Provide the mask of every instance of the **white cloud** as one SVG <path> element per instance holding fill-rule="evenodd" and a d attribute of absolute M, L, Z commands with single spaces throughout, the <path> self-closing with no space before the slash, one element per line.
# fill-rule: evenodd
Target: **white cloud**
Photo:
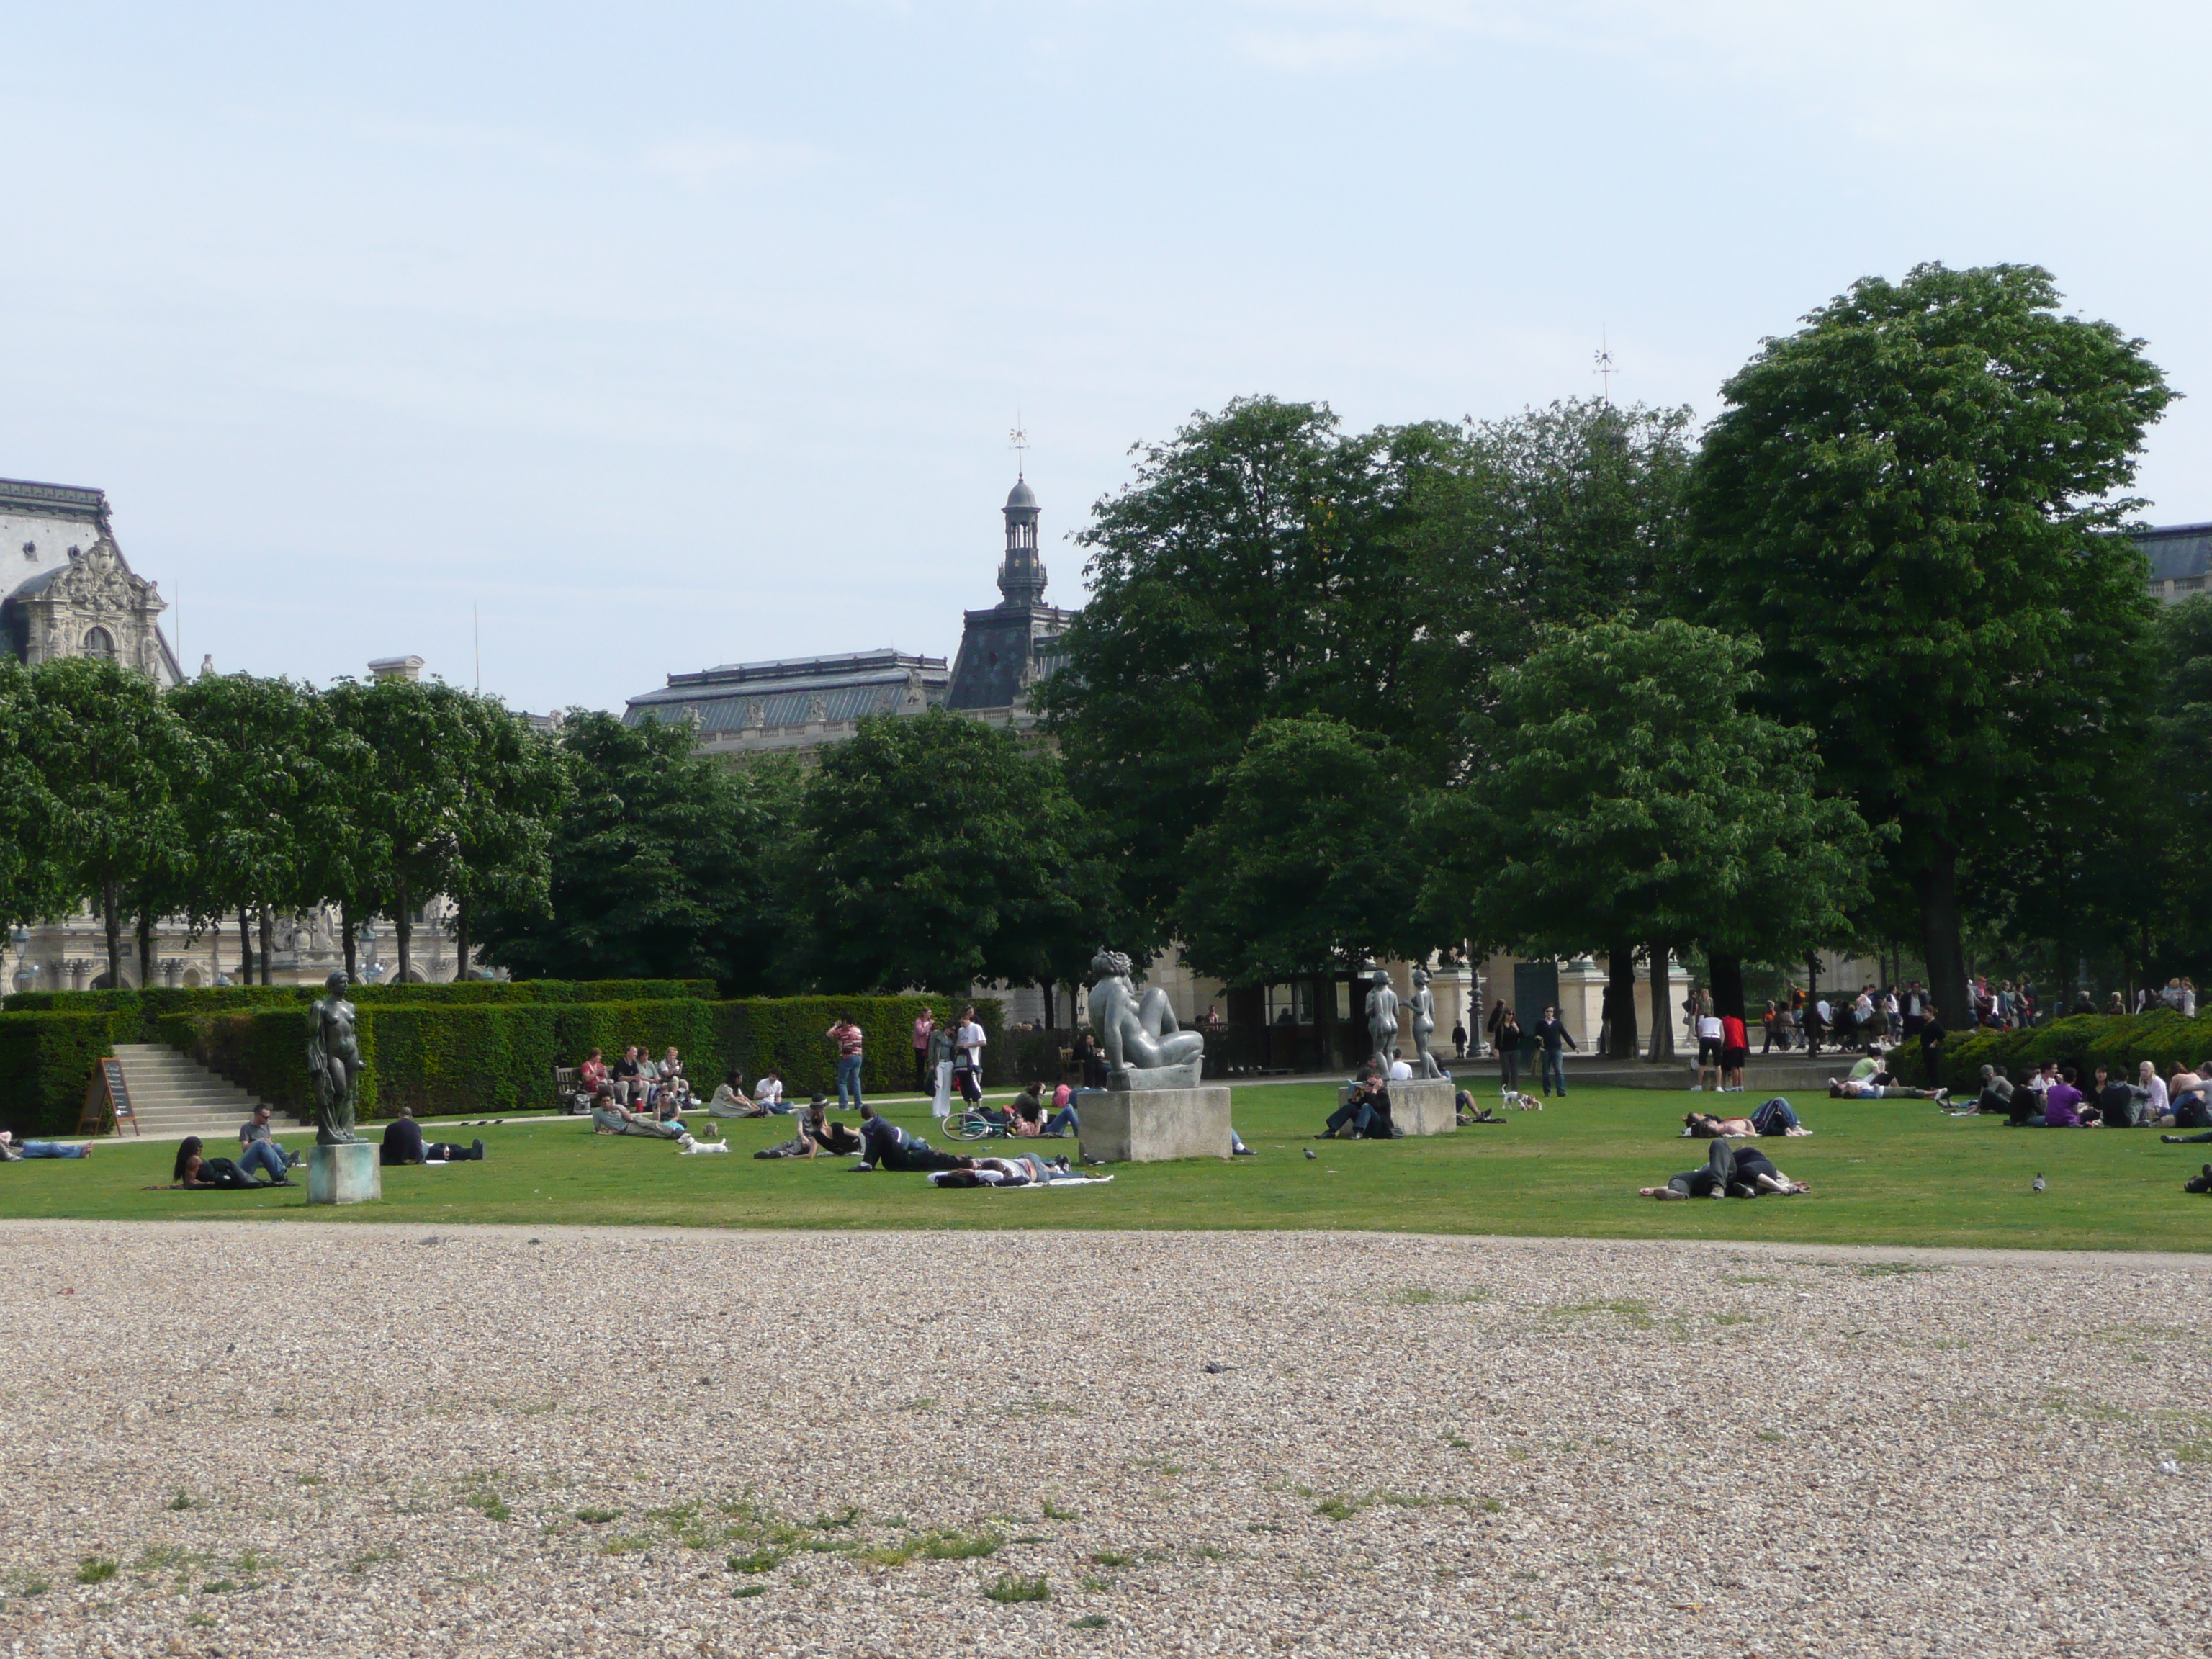
<path fill-rule="evenodd" d="M 647 170 L 676 178 L 696 189 L 733 179 L 754 179 L 786 175 L 819 163 L 823 155 L 809 145 L 784 142 L 765 142 L 725 135 L 702 134 L 659 143 L 646 149 L 643 159 Z"/>

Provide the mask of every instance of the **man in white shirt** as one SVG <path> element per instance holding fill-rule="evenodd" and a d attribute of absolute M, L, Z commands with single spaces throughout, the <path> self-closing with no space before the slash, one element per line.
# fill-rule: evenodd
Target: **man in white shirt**
<path fill-rule="evenodd" d="M 777 1073 L 772 1068 L 763 1074 L 757 1083 L 753 1097 L 756 1106 L 769 1113 L 780 1114 L 788 1109 L 783 1103 L 783 1084 Z"/>
<path fill-rule="evenodd" d="M 1711 1073 L 1713 1091 L 1719 1091 L 1721 1082 L 1721 1060 L 1723 1035 L 1723 1023 L 1717 1014 L 1707 1009 L 1697 1015 L 1696 1028 L 1698 1039 L 1697 1079 L 1691 1088 L 1692 1092 L 1704 1091 L 1708 1072 Z"/>
<path fill-rule="evenodd" d="M 960 1056 L 959 1082 L 963 1096 L 972 1103 L 980 1101 L 981 1095 L 981 1073 L 982 1048 L 988 1044 L 988 1036 L 976 1019 L 975 1008 L 964 1009 L 954 1042 Z"/>

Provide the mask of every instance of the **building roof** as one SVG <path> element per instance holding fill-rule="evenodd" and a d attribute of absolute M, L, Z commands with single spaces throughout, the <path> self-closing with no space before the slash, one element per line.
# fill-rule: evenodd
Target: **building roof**
<path fill-rule="evenodd" d="M 665 687 L 628 700 L 624 720 L 635 726 L 647 718 L 673 720 L 696 715 L 702 736 L 757 728 L 798 726 L 814 721 L 843 723 L 901 707 L 910 687 L 917 686 L 928 704 L 941 702 L 949 675 L 945 659 L 884 649 L 829 656 L 732 665 L 668 677 Z"/>
<path fill-rule="evenodd" d="M 1018 477 L 1018 483 L 1011 490 L 1006 504 L 1006 511 L 1036 511 L 1038 507 L 1037 498 L 1024 477 Z"/>
<path fill-rule="evenodd" d="M 21 480 L 0 478 L 0 514 L 27 514 L 46 518 L 82 520 L 86 522 L 105 526 L 109 512 L 103 490 Z"/>
<path fill-rule="evenodd" d="M 2148 579 L 2153 581 L 2202 578 L 2212 574 L 2212 522 L 2152 528 L 2135 534 L 2133 539 L 2149 561 Z"/>

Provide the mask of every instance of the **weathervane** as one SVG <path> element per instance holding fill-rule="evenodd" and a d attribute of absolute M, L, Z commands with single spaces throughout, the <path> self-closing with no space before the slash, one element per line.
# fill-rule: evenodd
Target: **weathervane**
<path fill-rule="evenodd" d="M 1010 447 L 1015 449 L 1018 454 L 1018 478 L 1025 477 L 1025 451 L 1030 445 L 1030 441 L 1024 426 L 1018 409 L 1017 422 L 1010 434 Z"/>
<path fill-rule="evenodd" d="M 1609 380 L 1612 374 L 1619 372 L 1608 347 L 1605 328 L 1601 324 L 1601 349 L 1594 354 L 1594 373 L 1601 379 L 1601 398 L 1609 404 Z"/>

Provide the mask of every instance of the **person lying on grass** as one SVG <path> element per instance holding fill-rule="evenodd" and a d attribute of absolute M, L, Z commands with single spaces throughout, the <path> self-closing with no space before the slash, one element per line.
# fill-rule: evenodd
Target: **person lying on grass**
<path fill-rule="evenodd" d="M 1948 1091 L 1945 1089 L 1925 1090 L 1893 1084 L 1881 1084 L 1869 1079 L 1835 1079 L 1829 1083 L 1830 1098 L 1910 1098 L 1943 1102 L 1948 1100 Z"/>
<path fill-rule="evenodd" d="M 933 1184 L 948 1187 L 1006 1186 L 1042 1185 L 1054 1178 L 1074 1174 L 1066 1156 L 1047 1160 L 1030 1155 L 1015 1158 L 982 1158 L 970 1160 L 971 1168 L 933 1176 Z"/>
<path fill-rule="evenodd" d="M 666 1123 L 657 1122 L 649 1111 L 634 1111 L 617 1102 L 612 1088 L 605 1088 L 594 1098 L 591 1113 L 595 1133 L 651 1136 L 672 1139 L 680 1139 L 684 1132 L 680 1122 Z"/>
<path fill-rule="evenodd" d="M 908 1136 L 904 1131 L 879 1115 L 872 1106 L 863 1104 L 860 1109 L 861 1127 L 860 1133 L 863 1162 L 854 1166 L 854 1173 L 878 1170 L 893 1172 L 928 1172 L 935 1170 L 974 1169 L 976 1161 L 971 1158 L 936 1151 L 927 1141 Z"/>
<path fill-rule="evenodd" d="M 0 1162 L 14 1162 L 31 1158 L 82 1158 L 88 1156 L 94 1149 L 92 1143 L 76 1143 L 32 1138 L 18 1143 L 9 1131 L 0 1131 Z"/>
<path fill-rule="evenodd" d="M 1486 1104 L 1479 1108 L 1470 1090 L 1462 1089 L 1456 1091 L 1454 1101 L 1455 1121 L 1460 1127 L 1478 1124 L 1501 1124 L 1505 1121 Z"/>
<path fill-rule="evenodd" d="M 862 1150 L 861 1138 L 845 1124 L 828 1121 L 826 1102 L 817 1099 L 798 1118 L 797 1133 L 791 1140 L 756 1152 L 755 1158 L 815 1158 L 825 1151 L 834 1156 L 854 1155 Z"/>
<path fill-rule="evenodd" d="M 1750 1116 L 1722 1117 L 1695 1111 L 1685 1115 L 1685 1138 L 1716 1139 L 1724 1137 L 1748 1138 L 1762 1136 L 1806 1137 L 1814 1133 L 1804 1127 L 1787 1100 L 1778 1096 L 1763 1103 Z"/>
<path fill-rule="evenodd" d="M 180 1143 L 173 1164 L 173 1182 L 177 1188 L 185 1189 L 258 1190 L 269 1186 L 289 1186 L 294 1184 L 288 1180 L 256 1182 L 232 1159 L 222 1157 L 209 1158 L 203 1155 L 203 1141 L 199 1136 L 188 1136 Z"/>
<path fill-rule="evenodd" d="M 1757 1148 L 1737 1148 L 1725 1138 L 1713 1140 L 1705 1167 L 1676 1174 L 1662 1187 L 1640 1188 L 1639 1195 L 1662 1200 L 1701 1197 L 1755 1197 L 1767 1193 L 1787 1195 L 1809 1192 L 1809 1183 L 1792 1181 L 1782 1174 Z"/>
<path fill-rule="evenodd" d="M 420 1127 L 412 1115 L 411 1106 L 402 1104 L 398 1116 L 386 1127 L 381 1139 L 379 1164 L 392 1167 L 440 1162 L 483 1161 L 486 1143 L 479 1137 L 468 1147 L 454 1143 L 425 1143 Z"/>

